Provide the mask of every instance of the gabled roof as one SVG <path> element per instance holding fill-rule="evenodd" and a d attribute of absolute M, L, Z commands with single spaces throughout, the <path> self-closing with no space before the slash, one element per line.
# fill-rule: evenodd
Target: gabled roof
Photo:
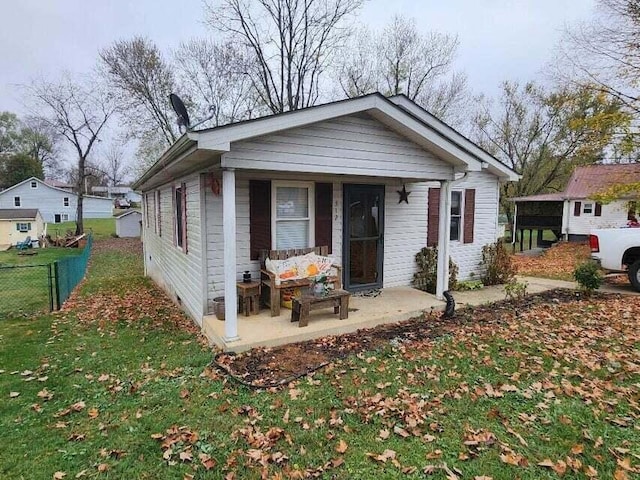
<path fill-rule="evenodd" d="M 576 168 L 570 178 L 564 193 L 565 198 L 572 199 L 578 199 L 587 198 L 593 195 L 601 192 L 616 184 L 626 184 L 640 182 L 640 163 L 633 164 L 621 164 L 593 165 L 578 167 Z"/>
<path fill-rule="evenodd" d="M 529 196 L 512 198 L 511 201 L 520 202 L 551 201 L 558 201 L 578 199 L 585 199 L 602 192 L 614 185 L 640 182 L 640 163 L 632 164 L 601 164 L 582 166 L 576 167 L 571 176 L 565 188 L 564 192 L 534 195 Z"/>
<path fill-rule="evenodd" d="M 63 193 L 68 196 L 72 195 L 77 197 L 77 194 L 68 190 L 50 185 L 40 179 L 36 177 L 30 177 L 4 190 L 0 191 L 0 196 L 28 182 L 35 181 L 47 188 L 49 188 Z M 113 201 L 105 197 L 102 197 L 90 195 L 83 195 L 84 198 L 92 198 L 102 200 Z"/>
<path fill-rule="evenodd" d="M 221 153 L 230 151 L 232 143 L 324 121 L 343 116 L 365 112 L 416 143 L 433 152 L 445 161 L 462 171 L 479 171 L 488 168 L 503 180 L 516 180 L 520 177 L 512 170 L 450 127 L 436 119 L 407 98 L 396 97 L 389 99 L 378 93 L 363 96 L 243 121 L 203 130 L 188 132 L 178 139 L 132 186 L 134 190 L 139 189 L 158 173 L 200 149 Z"/>
<path fill-rule="evenodd" d="M 139 211 L 134 209 L 131 209 L 119 215 L 115 218 L 118 219 L 135 213 L 136 214 L 142 215 L 143 214 Z"/>
<path fill-rule="evenodd" d="M 36 218 L 39 212 L 38 209 L 29 209 L 13 208 L 11 209 L 0 209 L 0 220 L 19 220 L 23 219 L 28 220 L 32 220 Z"/>
<path fill-rule="evenodd" d="M 68 184 L 64 182 L 59 181 L 55 179 L 44 179 L 44 183 L 48 185 L 53 187 L 66 189 L 73 188 L 73 185 Z"/>

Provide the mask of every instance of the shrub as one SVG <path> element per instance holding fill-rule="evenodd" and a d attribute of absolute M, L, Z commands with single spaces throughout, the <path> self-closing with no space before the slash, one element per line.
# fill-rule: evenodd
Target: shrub
<path fill-rule="evenodd" d="M 415 288 L 434 294 L 436 290 L 437 260 L 437 249 L 433 247 L 424 247 L 415 255 L 415 260 L 419 270 L 414 275 L 412 283 Z M 456 286 L 457 282 L 458 266 L 449 258 L 449 289 L 454 290 Z"/>
<path fill-rule="evenodd" d="M 482 250 L 482 264 L 485 269 L 485 273 L 482 279 L 484 285 L 493 285 L 509 283 L 515 276 L 516 271 L 514 265 L 512 264 L 511 257 L 503 243 L 498 241 L 497 243 L 485 245 Z"/>
<path fill-rule="evenodd" d="M 528 282 L 519 282 L 513 277 L 504 287 L 506 299 L 510 300 L 517 299 L 522 299 L 526 294 L 528 286 Z"/>
<path fill-rule="evenodd" d="M 579 284 L 583 291 L 589 294 L 600 287 L 604 281 L 599 267 L 596 262 L 588 261 L 577 266 L 574 272 L 574 277 Z"/>
<path fill-rule="evenodd" d="M 484 284 L 479 280 L 469 280 L 457 282 L 455 290 L 460 291 L 466 291 L 479 290 L 484 288 Z"/>

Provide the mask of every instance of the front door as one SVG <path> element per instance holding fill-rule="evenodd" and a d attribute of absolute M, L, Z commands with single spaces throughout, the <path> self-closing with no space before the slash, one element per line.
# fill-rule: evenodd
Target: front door
<path fill-rule="evenodd" d="M 54 214 L 54 223 L 61 223 L 61 215 L 59 214 Z"/>
<path fill-rule="evenodd" d="M 378 185 L 357 185 L 345 184 L 344 189 L 344 239 L 343 252 L 345 275 L 345 288 L 351 291 L 368 290 L 382 287 L 383 275 L 384 186 Z"/>

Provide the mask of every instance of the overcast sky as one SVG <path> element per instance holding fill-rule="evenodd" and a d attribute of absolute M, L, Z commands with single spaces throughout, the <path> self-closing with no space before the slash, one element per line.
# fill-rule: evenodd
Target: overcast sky
<path fill-rule="evenodd" d="M 0 31 L 0 109 L 23 113 L 18 86 L 37 76 L 54 76 L 65 69 L 75 72 L 86 72 L 95 65 L 98 49 L 116 40 L 139 34 L 150 37 L 164 50 L 169 50 L 183 40 L 208 34 L 207 28 L 202 22 L 202 0 L 109 0 L 105 1 L 69 0 L 19 0 L 5 3 L 2 8 L 2 27 Z M 416 18 L 420 29 L 435 30 L 458 35 L 460 42 L 457 69 L 467 72 L 472 89 L 478 93 L 494 94 L 500 82 L 505 79 L 529 80 L 537 76 L 551 56 L 563 25 L 588 18 L 593 8 L 594 0 L 369 0 L 361 14 L 361 21 L 375 27 L 383 27 L 394 13 Z"/>

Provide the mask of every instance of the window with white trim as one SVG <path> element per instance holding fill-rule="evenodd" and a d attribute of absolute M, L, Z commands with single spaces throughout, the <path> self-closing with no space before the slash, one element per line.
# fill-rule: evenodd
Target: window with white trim
<path fill-rule="evenodd" d="M 37 187 L 37 182 L 35 181 L 31 181 L 30 184 L 32 189 L 38 188 Z"/>
<path fill-rule="evenodd" d="M 63 203 L 65 207 L 69 207 L 69 197 L 64 197 L 63 199 Z"/>
<path fill-rule="evenodd" d="M 174 222 L 176 230 L 175 235 L 176 243 L 178 247 L 183 247 L 184 234 L 183 211 L 183 202 L 182 187 L 176 187 L 174 190 Z"/>
<path fill-rule="evenodd" d="M 593 204 L 591 203 L 584 203 L 583 206 L 583 214 L 592 214 L 593 212 Z"/>
<path fill-rule="evenodd" d="M 21 198 L 19 196 L 15 196 L 14 199 L 14 206 L 16 207 L 20 207 L 21 205 Z"/>
<path fill-rule="evenodd" d="M 289 249 L 306 248 L 314 245 L 314 184 L 310 182 L 272 182 L 272 248 L 277 249 Z"/>
<path fill-rule="evenodd" d="M 61 221 L 65 222 L 69 221 L 69 215 L 67 214 L 61 214 Z"/>
<path fill-rule="evenodd" d="M 30 231 L 31 229 L 31 224 L 29 223 L 17 223 L 16 226 L 16 230 L 22 233 L 25 233 Z"/>
<path fill-rule="evenodd" d="M 450 237 L 450 241 L 460 241 L 461 237 L 462 221 L 462 214 L 463 210 L 462 201 L 462 191 L 451 191 L 451 214 Z"/>

